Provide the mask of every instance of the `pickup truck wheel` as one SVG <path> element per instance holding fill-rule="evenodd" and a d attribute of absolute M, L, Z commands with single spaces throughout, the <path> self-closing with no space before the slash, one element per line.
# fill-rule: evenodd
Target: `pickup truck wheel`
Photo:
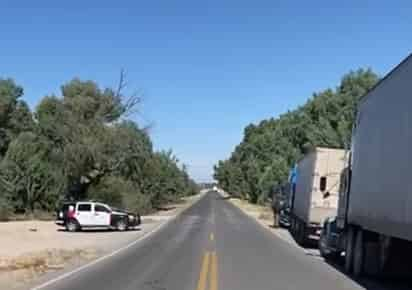
<path fill-rule="evenodd" d="M 127 230 L 128 226 L 127 227 L 127 222 L 123 219 L 119 219 L 116 224 L 116 229 L 119 231 L 123 231 Z"/>
<path fill-rule="evenodd" d="M 79 230 L 80 228 L 80 227 L 77 221 L 73 219 L 71 219 L 67 221 L 66 226 L 66 230 L 70 232 L 75 232 Z"/>
<path fill-rule="evenodd" d="M 355 248 L 353 260 L 353 269 L 354 275 L 355 277 L 359 277 L 363 274 L 364 258 L 364 239 L 363 230 L 359 229 L 357 232 L 355 244 Z"/>
<path fill-rule="evenodd" d="M 350 227 L 348 231 L 346 239 L 345 252 L 345 272 L 348 274 L 350 274 L 352 270 L 353 262 L 353 258 L 355 235 L 355 231 L 353 227 Z"/>

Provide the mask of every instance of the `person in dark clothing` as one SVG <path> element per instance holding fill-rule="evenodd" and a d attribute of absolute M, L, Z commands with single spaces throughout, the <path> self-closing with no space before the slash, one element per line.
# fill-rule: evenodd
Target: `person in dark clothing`
<path fill-rule="evenodd" d="M 282 208 L 282 202 L 281 191 L 280 186 L 274 186 L 272 192 L 272 201 L 271 206 L 272 208 L 274 221 L 273 226 L 274 227 L 276 228 L 279 227 L 279 218 L 280 212 Z"/>
<path fill-rule="evenodd" d="M 274 221 L 273 222 L 273 227 L 277 228 L 278 226 L 279 228 L 279 216 L 280 212 L 278 210 L 276 205 L 276 201 L 274 200 L 272 200 L 272 205 L 273 217 Z"/>

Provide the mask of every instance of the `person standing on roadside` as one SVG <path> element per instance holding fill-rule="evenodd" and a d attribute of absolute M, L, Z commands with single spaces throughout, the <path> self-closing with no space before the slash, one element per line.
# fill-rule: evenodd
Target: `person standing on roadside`
<path fill-rule="evenodd" d="M 279 195 L 280 186 L 274 186 L 272 190 L 272 199 L 271 206 L 272 208 L 274 221 L 273 226 L 275 228 L 279 227 L 279 216 L 281 208 L 280 201 L 280 193 Z"/>

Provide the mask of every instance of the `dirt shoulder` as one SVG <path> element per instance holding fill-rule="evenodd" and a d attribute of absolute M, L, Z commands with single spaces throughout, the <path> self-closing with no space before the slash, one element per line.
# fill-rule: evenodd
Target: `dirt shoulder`
<path fill-rule="evenodd" d="M 73 233 L 66 232 L 63 228 L 57 226 L 51 221 L 25 221 L 0 223 L 0 289 L 25 289 L 41 276 L 50 272 L 63 271 L 67 268 L 72 268 L 90 261 L 115 250 L 152 231 L 162 223 L 166 222 L 197 201 L 204 193 L 192 197 L 186 198 L 179 203 L 167 205 L 161 210 L 149 216 L 142 216 L 142 225 L 131 231 L 121 232 L 102 230 L 92 230 Z"/>

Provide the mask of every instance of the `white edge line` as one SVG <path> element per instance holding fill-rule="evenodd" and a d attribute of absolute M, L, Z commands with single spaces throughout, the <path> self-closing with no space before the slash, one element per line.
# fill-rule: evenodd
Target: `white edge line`
<path fill-rule="evenodd" d="M 73 275 L 100 262 L 109 258 L 131 247 L 145 239 L 149 237 L 154 233 L 174 220 L 179 216 L 185 211 L 190 208 L 196 203 L 201 200 L 204 195 L 203 193 L 199 198 L 199 199 L 194 202 L 175 216 L 160 224 L 147 232 L 142 236 L 130 243 L 110 253 L 88 263 L 73 270 L 63 274 L 57 277 L 35 287 L 30 290 L 39 290 L 51 285 L 57 282 Z"/>

